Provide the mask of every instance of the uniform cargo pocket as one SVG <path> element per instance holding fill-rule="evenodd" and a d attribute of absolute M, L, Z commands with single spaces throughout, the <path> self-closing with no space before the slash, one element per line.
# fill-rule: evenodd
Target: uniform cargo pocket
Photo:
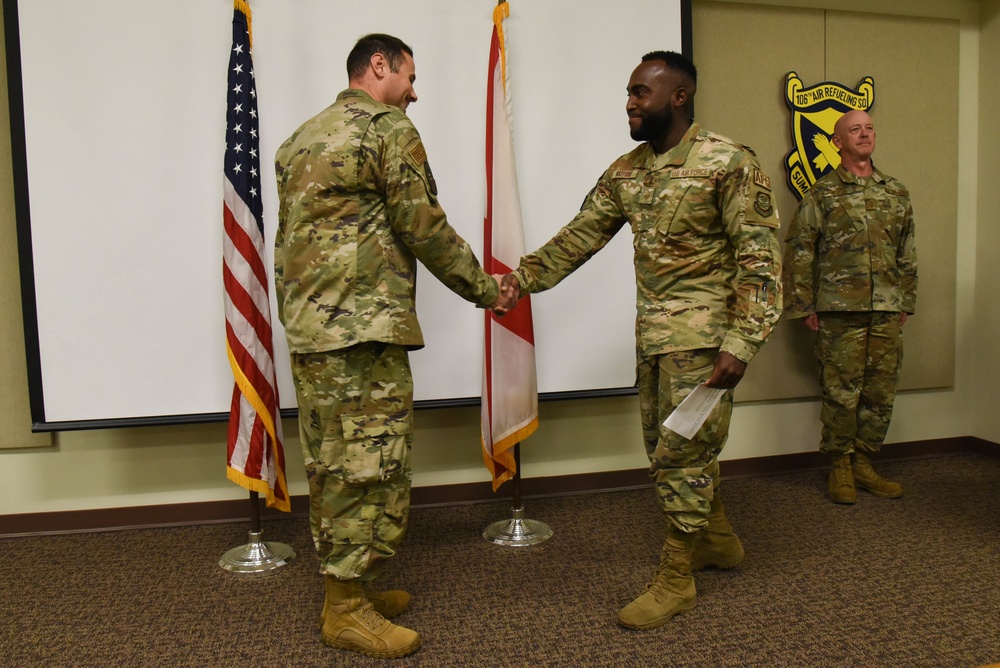
<path fill-rule="evenodd" d="M 411 410 L 405 410 L 392 414 L 380 413 L 354 414 L 342 416 L 342 424 L 346 445 L 343 466 L 345 483 L 353 484 L 370 484 L 388 477 L 400 469 L 405 459 L 407 444 L 407 437 L 411 429 Z"/>
<path fill-rule="evenodd" d="M 326 538 L 332 545 L 369 545 L 373 539 L 373 526 L 371 520 L 342 518 L 344 519 L 333 519 L 325 529 Z"/>

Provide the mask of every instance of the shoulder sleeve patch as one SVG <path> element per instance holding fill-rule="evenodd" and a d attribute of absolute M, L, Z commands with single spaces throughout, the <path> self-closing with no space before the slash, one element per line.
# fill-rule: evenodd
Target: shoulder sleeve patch
<path fill-rule="evenodd" d="M 754 199 L 753 206 L 757 213 L 766 218 L 772 215 L 774 209 L 770 194 L 763 192 L 758 192 Z"/>
<path fill-rule="evenodd" d="M 414 134 L 410 140 L 406 142 L 400 156 L 404 162 L 410 166 L 416 173 L 421 175 L 426 182 L 428 192 L 432 195 L 437 196 L 437 190 L 436 183 L 432 174 L 424 146 L 419 136 Z"/>
<path fill-rule="evenodd" d="M 407 146 L 406 151 L 418 166 L 420 166 L 424 164 L 426 160 L 426 152 L 422 143 L 419 139 L 416 139 Z"/>
<path fill-rule="evenodd" d="M 760 187 L 770 191 L 771 187 L 770 179 L 762 172 L 758 169 L 755 168 L 753 174 L 753 179 L 755 184 Z"/>

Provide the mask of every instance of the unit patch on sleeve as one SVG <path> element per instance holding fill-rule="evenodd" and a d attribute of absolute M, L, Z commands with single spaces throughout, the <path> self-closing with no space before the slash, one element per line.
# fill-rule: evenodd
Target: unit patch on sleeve
<path fill-rule="evenodd" d="M 425 176 L 426 176 L 431 194 L 436 197 L 438 195 L 438 191 L 435 180 L 431 171 L 430 165 L 428 161 L 424 163 Z"/>
<path fill-rule="evenodd" d="M 765 192 L 758 192 L 753 205 L 757 213 L 766 218 L 772 214 L 774 210 L 770 194 Z"/>

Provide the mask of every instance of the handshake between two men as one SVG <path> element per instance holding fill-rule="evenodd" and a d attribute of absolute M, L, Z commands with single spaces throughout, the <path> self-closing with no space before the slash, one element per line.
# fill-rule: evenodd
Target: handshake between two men
<path fill-rule="evenodd" d="M 504 275 L 494 274 L 493 277 L 498 283 L 499 289 L 498 298 L 491 308 L 494 314 L 501 317 L 516 307 L 521 295 L 519 280 L 512 274 L 508 274 Z"/>

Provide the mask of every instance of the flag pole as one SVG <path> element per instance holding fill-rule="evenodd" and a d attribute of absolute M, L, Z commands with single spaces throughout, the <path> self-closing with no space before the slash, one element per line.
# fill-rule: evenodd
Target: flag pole
<path fill-rule="evenodd" d="M 251 527 L 246 544 L 231 549 L 224 554 L 219 563 L 220 567 L 234 575 L 259 577 L 274 574 L 293 560 L 296 555 L 295 550 L 285 543 L 263 541 L 260 517 L 260 502 L 258 492 L 251 491 L 249 495 L 251 506 Z"/>
<path fill-rule="evenodd" d="M 543 522 L 526 518 L 524 509 L 521 502 L 520 443 L 515 443 L 514 448 L 515 471 L 512 480 L 512 498 L 511 517 L 506 520 L 500 520 L 489 525 L 483 534 L 483 538 L 497 545 L 513 547 L 523 547 L 536 545 L 542 543 L 552 537 L 553 533 L 552 529 Z"/>
<path fill-rule="evenodd" d="M 542 522 L 526 519 L 521 500 L 520 443 L 534 432 L 538 426 L 537 387 L 535 373 L 534 340 L 530 301 L 527 297 L 509 313 L 503 326 L 487 311 L 485 317 L 484 383 L 481 426 L 483 431 L 484 460 L 492 475 L 494 491 L 507 478 L 513 481 L 513 500 L 510 519 L 493 523 L 486 528 L 482 536 L 492 543 L 505 546 L 529 546 L 543 542 L 552 536 L 552 530 Z M 508 47 L 505 25 L 511 8 L 506 0 L 499 0 L 492 13 L 493 27 L 490 49 L 486 112 L 486 189 L 484 266 L 490 274 L 509 273 L 524 253 L 523 226 L 516 175 L 507 83 L 510 77 L 506 67 Z M 502 371 L 493 367 L 494 359 L 502 359 Z M 510 462 L 509 448 L 513 448 L 513 463 Z"/>

